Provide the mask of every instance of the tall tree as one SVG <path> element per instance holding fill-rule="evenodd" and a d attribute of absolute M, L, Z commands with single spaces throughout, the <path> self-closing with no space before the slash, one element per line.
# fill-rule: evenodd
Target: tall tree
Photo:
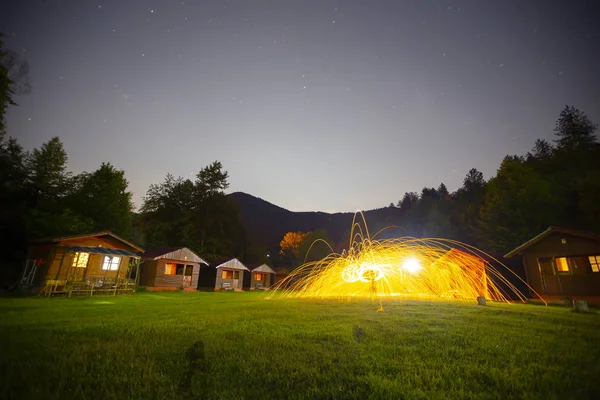
<path fill-rule="evenodd" d="M 16 95 L 30 92 L 30 87 L 28 81 L 28 77 L 29 67 L 27 62 L 23 61 L 16 52 L 8 50 L 4 48 L 3 36 L 0 32 L 0 137 L 6 133 L 6 122 L 5 117 L 8 107 L 16 104 L 13 98 Z"/>
<path fill-rule="evenodd" d="M 214 197 L 222 195 L 224 190 L 228 188 L 228 172 L 224 170 L 220 161 L 215 161 L 204 168 L 197 174 L 196 185 L 198 203 L 204 211 L 200 214 L 201 234 L 201 247 L 204 247 L 209 217 L 211 210 L 211 205 L 214 204 Z"/>
<path fill-rule="evenodd" d="M 27 177 L 27 172 L 24 162 L 27 155 L 15 139 L 0 136 L 0 235 L 3 239 L 0 243 L 0 251 L 4 259 L 4 268 L 0 268 L 0 286 L 2 286 L 2 281 L 11 282 L 15 280 L 19 270 L 22 266 L 21 262 L 26 250 L 26 222 L 25 217 L 29 209 L 27 205 L 28 193 L 25 184 Z"/>
<path fill-rule="evenodd" d="M 598 125 L 590 120 L 585 113 L 572 106 L 567 105 L 560 114 L 554 130 L 555 134 L 558 138 L 556 141 L 559 149 L 570 150 L 580 147 L 588 147 L 592 144 L 597 142 L 595 134 Z"/>
<path fill-rule="evenodd" d="M 117 169 L 109 163 L 102 163 L 99 169 L 90 174 L 83 174 L 78 189 L 72 196 L 73 209 L 81 215 L 91 219 L 96 230 L 108 230 L 129 238 L 132 227 L 131 221 L 133 208 L 132 195 L 128 190 L 128 183 L 125 177 L 125 171 Z"/>
<path fill-rule="evenodd" d="M 30 183 L 33 190 L 34 202 L 34 207 L 40 205 L 47 207 L 56 203 L 65 196 L 66 192 L 69 175 L 66 170 L 67 154 L 62 143 L 58 137 L 55 137 L 42 145 L 39 149 L 34 149 L 27 161 Z"/>

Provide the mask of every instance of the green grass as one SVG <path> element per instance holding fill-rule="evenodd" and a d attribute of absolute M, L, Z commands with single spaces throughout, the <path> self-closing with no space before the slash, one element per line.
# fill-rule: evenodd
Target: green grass
<path fill-rule="evenodd" d="M 462 303 L 404 301 L 384 302 L 385 311 L 379 314 L 369 301 L 342 302 L 338 301 L 266 300 L 258 293 L 140 293 L 132 296 L 95 296 L 91 298 L 0 298 L 0 399 L 101 399 L 124 398 L 170 399 L 175 398 L 240 399 L 275 398 L 506 399 L 535 399 L 598 398 L 600 394 L 600 314 L 577 314 L 564 307 L 494 304 L 484 307 Z M 205 357 L 185 355 L 198 340 L 204 343 Z"/>

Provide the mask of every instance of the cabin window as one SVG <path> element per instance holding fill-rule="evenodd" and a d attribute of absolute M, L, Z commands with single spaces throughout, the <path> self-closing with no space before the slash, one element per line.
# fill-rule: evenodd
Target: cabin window
<path fill-rule="evenodd" d="M 88 263 L 90 254 L 89 253 L 81 252 L 76 252 L 74 257 L 72 266 L 78 268 L 86 268 Z"/>
<path fill-rule="evenodd" d="M 556 267 L 559 274 L 566 274 L 570 273 L 570 269 L 569 260 L 565 257 L 556 257 L 555 260 Z"/>
<path fill-rule="evenodd" d="M 260 281 L 264 280 L 263 279 L 263 274 L 259 273 L 255 273 L 255 280 Z"/>
<path fill-rule="evenodd" d="M 223 270 L 222 273 L 222 279 L 233 279 L 233 271 L 229 270 Z"/>
<path fill-rule="evenodd" d="M 102 270 L 118 270 L 120 261 L 120 257 L 116 256 L 105 256 L 103 261 Z"/>
<path fill-rule="evenodd" d="M 165 275 L 183 275 L 184 273 L 185 265 L 183 264 L 170 263 L 166 263 L 165 266 Z"/>
<path fill-rule="evenodd" d="M 193 265 L 186 265 L 185 272 L 185 276 L 192 276 L 193 274 Z"/>
<path fill-rule="evenodd" d="M 595 255 L 597 256 L 589 256 L 588 258 L 591 268 L 593 272 L 600 272 L 600 255 Z"/>

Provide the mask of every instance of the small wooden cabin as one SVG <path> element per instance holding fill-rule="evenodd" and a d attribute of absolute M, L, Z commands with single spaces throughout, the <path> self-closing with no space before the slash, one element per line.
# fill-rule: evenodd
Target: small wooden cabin
<path fill-rule="evenodd" d="M 251 269 L 250 276 L 251 274 L 250 290 L 264 290 L 270 288 L 274 281 L 275 271 L 266 264 L 263 264 L 255 268 Z"/>
<path fill-rule="evenodd" d="M 234 258 L 216 266 L 217 271 L 215 283 L 215 290 L 227 290 L 242 291 L 244 276 L 245 271 L 249 270 L 242 262 L 235 258 Z"/>
<path fill-rule="evenodd" d="M 139 269 L 140 257 L 137 253 L 144 252 L 141 248 L 109 231 L 85 234 L 37 240 L 29 243 L 28 247 L 26 264 L 20 281 L 21 287 L 32 289 L 46 295 L 61 294 L 83 294 L 132 292 L 136 289 L 139 276 Z"/>
<path fill-rule="evenodd" d="M 595 233 L 551 226 L 546 230 L 505 255 L 505 259 L 521 255 L 525 272 L 526 280 L 533 290 L 529 292 L 533 298 L 540 297 L 547 301 L 570 299 L 582 299 L 592 303 L 600 304 L 600 235 Z"/>
<path fill-rule="evenodd" d="M 185 291 L 193 291 L 197 290 L 200 267 L 201 263 L 208 265 L 208 263 L 186 247 L 175 247 L 171 248 L 164 248 L 150 249 L 146 250 L 142 257 L 143 261 L 141 266 L 140 279 L 140 285 L 145 286 L 148 291 L 165 291 L 182 289 Z"/>

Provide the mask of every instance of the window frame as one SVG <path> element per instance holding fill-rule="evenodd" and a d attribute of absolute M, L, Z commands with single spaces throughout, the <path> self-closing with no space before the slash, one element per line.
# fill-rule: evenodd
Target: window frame
<path fill-rule="evenodd" d="M 73 268 L 87 268 L 87 267 L 89 263 L 90 253 L 84 252 L 75 252 L 75 254 L 73 258 L 72 265 Z M 80 265 L 80 257 L 85 254 L 85 265 Z"/>
<path fill-rule="evenodd" d="M 573 269 L 571 257 L 563 256 L 561 257 L 555 257 L 553 258 L 555 270 L 558 275 L 572 275 L 573 273 Z M 567 268 L 566 270 L 562 270 L 559 268 L 559 264 L 558 260 L 564 260 L 564 264 L 563 265 Z"/>
<path fill-rule="evenodd" d="M 600 255 L 591 255 L 587 257 L 588 262 L 590 266 L 592 273 L 600 273 Z"/>
<path fill-rule="evenodd" d="M 224 269 L 222 270 L 221 279 L 225 279 L 229 280 L 233 279 L 233 270 L 228 270 Z"/>
<path fill-rule="evenodd" d="M 117 271 L 119 270 L 119 266 L 121 262 L 121 256 L 119 256 L 105 255 L 103 259 L 102 265 L 101 268 L 102 271 Z M 107 265 L 107 260 L 111 260 L 108 263 Z M 114 261 L 116 260 L 116 266 L 114 262 Z"/>

